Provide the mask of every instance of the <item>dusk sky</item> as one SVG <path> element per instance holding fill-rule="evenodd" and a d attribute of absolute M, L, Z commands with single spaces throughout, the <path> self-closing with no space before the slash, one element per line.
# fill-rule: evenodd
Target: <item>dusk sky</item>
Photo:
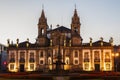
<path fill-rule="evenodd" d="M 38 25 L 37 27 L 39 17 L 40 17 L 42 9 L 42 5 L 44 5 L 45 16 L 46 16 L 49 27 L 52 24 L 55 29 L 57 24 L 62 25 L 66 27 L 70 28 L 71 20 L 72 17 L 74 12 L 75 6 L 76 3 L 76 7 L 79 17 L 80 17 L 81 27 L 81 33 L 80 33 L 83 39 L 83 42 L 89 42 L 89 38 L 91 37 L 93 38 L 93 42 L 99 40 L 101 36 L 102 37 L 105 39 L 103 40 L 109 42 L 110 37 L 113 37 L 114 41 L 114 44 L 118 45 L 119 43 L 120 45 L 120 0 L 0 0 L 0 43 L 7 45 L 7 39 L 13 40 L 14 43 L 16 43 L 16 39 L 19 38 L 20 42 L 22 42 L 29 38 L 30 42 L 34 43 L 36 38 L 37 38 L 38 32 Z"/>

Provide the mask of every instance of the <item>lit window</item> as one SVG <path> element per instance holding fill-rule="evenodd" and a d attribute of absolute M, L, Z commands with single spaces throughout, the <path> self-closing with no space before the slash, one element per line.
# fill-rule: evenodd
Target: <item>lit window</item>
<path fill-rule="evenodd" d="M 88 52 L 85 52 L 84 57 L 85 59 L 89 59 L 89 56 Z"/>
<path fill-rule="evenodd" d="M 48 62 L 48 64 L 51 64 L 51 59 L 49 57 Z"/>
<path fill-rule="evenodd" d="M 109 52 L 106 52 L 105 54 L 105 58 L 108 59 L 110 59 L 110 55 Z"/>
<path fill-rule="evenodd" d="M 110 64 L 106 64 L 106 70 L 110 70 Z"/>
<path fill-rule="evenodd" d="M 67 64 L 69 64 L 69 60 L 67 58 L 66 63 Z"/>
<path fill-rule="evenodd" d="M 10 64 L 10 70 L 14 70 L 14 64 Z"/>
<path fill-rule="evenodd" d="M 30 70 L 34 70 L 34 64 L 30 64 Z"/>
<path fill-rule="evenodd" d="M 44 35 L 44 29 L 42 29 L 42 35 Z"/>
<path fill-rule="evenodd" d="M 94 57 L 95 59 L 99 59 L 99 51 L 95 51 L 94 53 Z"/>
<path fill-rule="evenodd" d="M 89 64 L 84 64 L 85 68 L 85 70 L 88 70 L 89 68 Z"/>

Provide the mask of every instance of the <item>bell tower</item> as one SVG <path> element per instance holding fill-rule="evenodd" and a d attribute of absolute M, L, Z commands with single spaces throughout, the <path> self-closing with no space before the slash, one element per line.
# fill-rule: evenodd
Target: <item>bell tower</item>
<path fill-rule="evenodd" d="M 41 17 L 39 18 L 38 27 L 38 37 L 45 36 L 46 36 L 47 28 L 47 19 L 45 17 L 44 10 L 42 10 Z"/>
<path fill-rule="evenodd" d="M 80 35 L 80 26 L 81 24 L 80 23 L 79 16 L 78 16 L 76 8 L 75 8 L 73 17 L 72 18 L 71 26 L 72 34 L 76 34 L 76 33 Z"/>
<path fill-rule="evenodd" d="M 82 44 L 82 39 L 80 35 L 80 25 L 81 27 L 80 19 L 77 13 L 77 9 L 75 8 L 74 12 L 71 23 L 71 41 L 73 46 L 78 46 Z"/>
<path fill-rule="evenodd" d="M 47 26 L 47 20 L 45 16 L 44 10 L 42 9 L 41 17 L 39 18 L 38 27 L 38 36 L 36 42 L 38 44 L 41 46 L 46 46 L 47 44 L 47 28 L 48 24 Z"/>

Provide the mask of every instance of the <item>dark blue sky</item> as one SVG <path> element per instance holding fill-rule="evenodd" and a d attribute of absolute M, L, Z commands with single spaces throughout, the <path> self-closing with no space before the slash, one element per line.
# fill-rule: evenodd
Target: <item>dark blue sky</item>
<path fill-rule="evenodd" d="M 14 41 L 15 44 L 17 38 L 21 39 L 20 40 L 20 42 L 24 41 L 28 38 L 29 38 L 31 42 L 35 42 L 35 40 L 37 36 L 37 26 L 38 20 L 41 14 L 42 8 L 43 3 L 44 5 L 44 10 L 48 21 L 48 25 L 53 25 L 53 29 L 54 27 L 55 29 L 57 24 L 65 26 L 69 28 L 70 28 L 71 20 L 72 17 L 74 12 L 75 6 L 76 3 L 76 6 L 81 23 L 81 35 L 83 38 L 83 42 L 89 42 L 89 37 L 93 37 L 93 41 L 99 40 L 101 36 L 102 37 L 103 37 L 105 41 L 109 41 L 110 37 L 113 37 L 114 39 L 114 43 L 118 45 L 119 43 L 120 45 L 120 0 L 0 0 L 0 43 L 6 44 L 8 42 L 6 41 L 9 37 L 9 39 Z"/>

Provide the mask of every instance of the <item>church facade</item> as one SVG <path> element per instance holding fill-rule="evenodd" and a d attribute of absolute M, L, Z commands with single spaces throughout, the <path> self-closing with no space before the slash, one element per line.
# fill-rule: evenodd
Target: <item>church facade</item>
<path fill-rule="evenodd" d="M 64 70 L 75 71 L 79 70 L 86 71 L 113 71 L 114 67 L 114 60 L 112 56 L 113 50 L 113 41 L 112 37 L 108 42 L 103 41 L 103 39 L 101 36 L 100 40 L 96 41 L 97 42 L 92 42 L 92 38 L 89 39 L 91 40 L 87 43 L 83 43 L 82 40 L 83 40 L 80 34 L 80 30 L 81 26 L 80 19 L 77 13 L 77 11 L 75 8 L 71 23 L 71 27 L 70 29 L 66 27 L 57 25 L 59 26 L 58 27 L 54 29 L 51 28 L 52 26 L 49 28 L 47 23 L 47 19 L 45 16 L 44 10 L 42 10 L 42 12 L 38 22 L 38 35 L 35 43 L 30 43 L 28 38 L 26 41 L 19 43 L 19 39 L 16 40 L 16 44 L 10 43 L 10 40 L 8 40 L 8 48 L 7 53 L 8 51 L 8 57 L 7 61 L 8 65 L 8 70 L 12 72 L 25 71 L 39 71 L 44 70 L 42 71 L 49 70 L 55 70 L 57 66 L 56 63 L 57 60 L 58 62 L 58 56 L 60 57 L 59 59 L 62 63 L 59 67 Z"/>

